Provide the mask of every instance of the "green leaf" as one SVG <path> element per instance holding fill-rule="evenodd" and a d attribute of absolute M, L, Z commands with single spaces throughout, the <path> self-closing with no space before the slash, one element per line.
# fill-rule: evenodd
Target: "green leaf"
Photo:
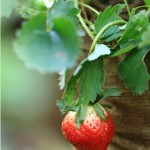
<path fill-rule="evenodd" d="M 146 31 L 147 27 L 149 24 L 149 20 L 148 16 L 147 16 L 145 11 L 144 10 L 135 15 L 130 18 L 129 22 L 128 22 L 125 30 L 124 33 L 118 42 L 119 42 L 121 50 L 122 49 L 129 47 L 127 46 L 133 45 L 137 46 L 140 41 L 141 41 L 141 37 L 144 31 Z"/>
<path fill-rule="evenodd" d="M 123 92 L 119 89 L 117 88 L 113 88 L 105 90 L 104 89 L 103 95 L 103 99 L 104 99 L 108 97 L 117 96 L 121 96 L 119 95 Z"/>
<path fill-rule="evenodd" d="M 39 15 L 26 22 L 23 26 L 22 29 L 17 32 L 17 38 L 14 44 L 15 51 L 20 59 L 23 60 L 28 67 L 36 69 L 41 72 L 56 72 L 66 68 L 70 68 L 74 66 L 75 64 L 76 59 L 80 54 L 79 44 L 80 44 L 77 34 L 75 25 L 69 19 L 64 17 L 55 19 L 53 22 L 55 23 L 52 31 L 48 32 L 45 31 L 45 24 L 46 20 L 45 16 L 41 15 Z"/>
<path fill-rule="evenodd" d="M 120 16 L 119 15 L 122 10 L 125 6 L 124 4 L 118 4 L 113 7 L 109 6 L 104 10 L 105 11 L 99 14 L 97 19 L 94 25 L 95 26 L 95 30 L 97 34 L 103 27 L 109 23 L 117 20 L 121 20 Z M 102 40 L 106 41 L 110 41 L 115 39 L 119 37 L 120 35 L 120 33 L 119 26 L 115 25 L 117 26 L 113 26 L 107 29 L 100 37 Z"/>
<path fill-rule="evenodd" d="M 66 89 L 64 93 L 63 98 L 65 101 L 66 105 L 70 106 L 71 105 L 74 103 L 74 99 L 76 94 L 76 81 L 78 79 L 74 76 L 72 76 L 69 81 L 67 85 Z"/>
<path fill-rule="evenodd" d="M 97 103 L 93 105 L 94 110 L 96 111 L 99 116 L 100 117 L 104 119 L 108 119 L 107 118 L 105 115 L 104 111 L 102 107 L 99 103 Z"/>
<path fill-rule="evenodd" d="M 97 94 L 100 93 L 102 87 L 104 82 L 104 77 L 103 62 L 103 58 L 98 58 L 100 59 L 97 59 L 93 61 L 85 63 L 81 76 L 79 80 L 80 88 L 80 96 L 79 96 L 81 100 L 82 100 L 84 104 L 88 104 L 91 101 L 95 101 Z"/>
<path fill-rule="evenodd" d="M 105 33 L 106 34 L 102 34 L 101 39 L 106 42 L 109 42 L 114 40 L 118 38 L 122 35 L 122 32 L 118 26 L 116 25 L 117 26 L 113 26 L 106 30 Z"/>
<path fill-rule="evenodd" d="M 147 70 L 146 66 L 144 62 L 144 58 L 148 52 L 150 48 L 150 45 L 149 47 L 145 47 L 140 49 L 135 49 L 129 53 L 125 59 L 120 63 L 118 71 L 121 78 L 124 82 L 127 87 L 128 88 L 133 91 L 133 92 L 137 94 L 141 94 L 148 90 L 148 84 L 150 77 L 147 71 Z"/>
<path fill-rule="evenodd" d="M 123 35 L 119 41 L 120 47 L 120 48 L 116 50 L 112 53 L 111 57 L 115 57 L 128 52 L 132 50 L 137 46 L 138 46 L 139 42 L 141 41 L 141 37 L 144 31 L 146 30 L 149 23 L 148 22 L 148 18 L 145 14 L 143 10 L 141 13 L 140 11 L 140 13 L 136 15 L 130 16 L 130 19 L 127 25 Z"/>
<path fill-rule="evenodd" d="M 147 29 L 142 35 L 142 40 L 140 44 L 139 45 L 140 48 L 146 46 L 150 45 L 150 24 Z"/>
<path fill-rule="evenodd" d="M 78 76 L 78 78 L 81 74 L 83 69 L 83 67 L 87 62 L 88 64 L 87 58 L 83 60 L 74 71 L 73 76 Z"/>
<path fill-rule="evenodd" d="M 116 20 L 120 20 L 121 19 L 119 15 L 122 10 L 125 6 L 124 4 L 118 4 L 113 7 L 109 6 L 104 10 L 105 11 L 99 14 L 97 19 L 95 23 L 95 29 L 97 33 L 106 25 L 111 22 L 112 22 Z"/>
<path fill-rule="evenodd" d="M 17 2 L 17 0 L 2 0 L 1 3 L 2 1 L 1 6 L 2 6 L 1 9 L 2 9 L 1 12 L 1 16 L 9 17 Z"/>
<path fill-rule="evenodd" d="M 87 111 L 87 106 L 85 106 L 81 104 L 78 111 L 76 115 L 76 124 L 77 128 L 80 128 L 80 126 L 86 117 Z"/>
<path fill-rule="evenodd" d="M 76 16 L 79 11 L 77 10 L 79 9 L 74 8 L 74 2 L 70 0 L 66 1 L 62 0 L 58 0 L 56 1 L 55 1 L 51 9 L 49 9 L 48 14 L 48 25 L 50 29 L 52 28 L 53 24 L 53 19 L 58 18 L 65 16 L 66 18 L 66 16 L 73 20 L 76 19 Z"/>
<path fill-rule="evenodd" d="M 144 0 L 144 1 L 147 6 L 148 4 L 150 8 L 150 1 L 148 0 Z"/>
<path fill-rule="evenodd" d="M 88 61 L 92 61 L 97 59 L 101 57 L 102 56 L 109 55 L 111 53 L 110 48 L 103 44 L 97 44 L 95 47 L 94 51 L 85 59 L 81 62 L 75 70 L 73 74 L 75 76 L 80 76 L 81 72 L 82 74 L 83 67 L 84 67 L 87 62 L 88 64 Z"/>
<path fill-rule="evenodd" d="M 88 96 L 92 95 L 90 96 L 94 97 L 92 101 L 94 102 L 95 98 L 97 95 L 97 93 L 100 93 L 102 85 L 103 85 L 104 76 L 103 67 L 103 63 L 102 58 L 99 57 L 102 56 L 110 52 L 110 49 L 102 44 L 101 43 L 100 49 L 98 47 L 98 50 L 101 50 L 102 47 L 103 49 L 103 51 L 99 51 L 99 52 L 95 54 L 95 52 L 91 53 L 91 56 L 93 57 L 89 57 L 83 60 L 75 70 L 67 85 L 66 91 L 65 91 L 63 99 L 64 98 L 65 100 L 67 105 L 70 105 L 74 99 L 76 94 L 76 84 L 78 79 L 80 80 L 79 82 L 81 86 L 83 85 L 83 90 L 80 86 L 81 92 L 82 93 L 83 91 L 83 95 L 87 95 L 86 94 L 86 88 L 88 88 L 88 85 L 91 86 L 92 90 L 87 96 Z M 85 100 L 84 96 L 80 96 L 78 104 L 85 103 L 83 104 L 88 104 L 90 100 Z M 87 78 L 83 78 L 86 77 L 86 73 L 87 73 L 89 72 L 91 73 L 87 74 Z M 94 72 L 90 72 L 90 70 L 91 68 Z M 84 79 L 87 80 L 87 84 L 85 81 L 84 83 Z M 93 87 L 92 88 L 94 82 L 95 86 Z M 94 71 L 96 74 L 96 76 L 95 77 Z M 101 85 L 96 85 L 96 83 L 99 84 Z M 94 88 L 96 87 L 97 89 Z M 98 55 L 98 59 L 97 57 Z M 89 67 L 89 71 L 88 69 Z M 85 88 L 84 86 L 85 84 Z M 82 83 L 83 81 L 83 84 Z M 95 91 L 96 90 L 98 91 Z M 85 91 L 85 94 L 84 93 Z M 95 96 L 92 96 L 93 95 Z"/>
<path fill-rule="evenodd" d="M 137 13 L 135 12 L 139 10 L 137 9 L 145 8 L 145 5 L 141 6 L 140 6 L 132 8 L 130 13 L 129 16 L 131 18 Z"/>

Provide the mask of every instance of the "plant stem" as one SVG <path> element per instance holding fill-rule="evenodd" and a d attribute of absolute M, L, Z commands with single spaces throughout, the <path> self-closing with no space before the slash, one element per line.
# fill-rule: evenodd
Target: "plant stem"
<path fill-rule="evenodd" d="M 94 39 L 94 35 L 92 33 L 89 29 L 85 22 L 84 21 L 84 20 L 81 15 L 80 13 L 76 16 L 78 17 L 81 24 L 84 29 L 89 36 L 92 40 Z M 75 6 L 77 9 L 78 7 L 78 0 L 74 0 Z"/>
<path fill-rule="evenodd" d="M 78 7 L 78 0 L 74 0 L 74 5 L 77 9 Z"/>
<path fill-rule="evenodd" d="M 99 12 L 97 10 L 90 6 L 81 2 L 79 2 L 80 5 L 85 7 L 94 12 L 98 15 L 99 15 Z"/>
<path fill-rule="evenodd" d="M 125 24 L 126 22 L 122 20 L 116 20 L 118 21 L 111 22 L 104 26 L 99 32 L 96 36 L 95 39 L 94 39 L 89 51 L 89 54 L 91 54 L 94 49 L 97 42 L 99 38 L 108 28 L 117 24 Z"/>
<path fill-rule="evenodd" d="M 92 29 L 94 30 L 94 25 L 91 21 L 84 19 L 84 22 L 88 24 L 91 28 Z"/>
<path fill-rule="evenodd" d="M 128 14 L 130 14 L 130 10 L 127 0 L 124 0 L 124 2 L 126 6 Z"/>
<path fill-rule="evenodd" d="M 94 39 L 94 35 L 92 33 L 89 29 L 85 22 L 84 21 L 84 20 L 81 15 L 82 14 L 79 14 L 77 15 L 82 26 L 86 32 L 92 40 Z"/>
<path fill-rule="evenodd" d="M 85 23 L 86 23 L 91 26 L 92 25 L 94 25 L 92 22 L 86 19 L 84 19 Z"/>

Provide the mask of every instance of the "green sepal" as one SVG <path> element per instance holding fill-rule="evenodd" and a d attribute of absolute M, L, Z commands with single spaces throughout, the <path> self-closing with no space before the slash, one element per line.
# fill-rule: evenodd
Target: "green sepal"
<path fill-rule="evenodd" d="M 122 92 L 119 88 L 110 88 L 112 89 L 103 90 L 105 91 L 101 94 L 103 95 L 102 99 L 104 99 L 110 97 L 120 96 Z"/>
<path fill-rule="evenodd" d="M 119 88 L 112 88 L 110 89 L 105 89 L 107 90 L 101 89 L 101 90 L 100 94 L 97 94 L 97 96 L 95 100 L 91 101 L 90 102 L 91 105 L 95 104 L 102 100 L 103 99 L 110 97 L 120 96 L 122 92 Z"/>
<path fill-rule="evenodd" d="M 86 118 L 87 110 L 87 106 L 84 106 L 82 103 L 79 107 L 79 110 L 77 111 L 76 118 L 76 126 L 79 130 L 80 126 L 85 119 Z"/>
<path fill-rule="evenodd" d="M 63 114 L 69 111 L 76 111 L 77 112 L 79 108 L 80 107 L 76 107 L 75 105 L 75 102 L 72 103 L 72 105 L 66 105 L 65 101 L 63 100 L 56 100 L 56 105 L 59 109 L 59 111 Z"/>
<path fill-rule="evenodd" d="M 113 105 L 112 104 L 104 103 L 100 103 L 101 106 L 105 108 L 112 109 L 113 109 Z"/>
<path fill-rule="evenodd" d="M 100 101 L 103 97 L 102 93 L 103 91 L 103 89 L 101 89 L 101 93 L 99 94 L 97 94 L 96 99 L 91 101 L 90 102 L 91 105 L 95 104 Z"/>
<path fill-rule="evenodd" d="M 97 103 L 93 105 L 93 109 L 96 111 L 99 116 L 100 117 L 106 120 L 109 118 L 105 115 L 105 114 L 102 106 L 98 103 Z"/>
<path fill-rule="evenodd" d="M 65 110 L 66 106 L 63 100 L 56 100 L 56 105 L 59 109 L 59 110 L 63 115 L 65 112 Z"/>

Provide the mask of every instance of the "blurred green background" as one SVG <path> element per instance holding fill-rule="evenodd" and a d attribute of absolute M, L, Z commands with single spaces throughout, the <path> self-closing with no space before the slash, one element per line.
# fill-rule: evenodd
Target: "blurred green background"
<path fill-rule="evenodd" d="M 28 70 L 24 65 L 17 57 L 14 51 L 12 46 L 15 35 L 16 30 L 20 27 L 21 20 L 14 14 L 7 18 L 3 17 L 1 20 L 1 48 L 2 52 L 1 61 L 1 82 L 2 114 L 2 150 L 68 150 L 72 149 L 71 144 L 67 143 L 61 133 L 61 122 L 64 116 L 61 116 L 55 104 L 55 99 L 60 99 L 62 93 L 59 91 L 58 82 L 58 76 L 55 74 L 41 74 L 33 70 Z"/>

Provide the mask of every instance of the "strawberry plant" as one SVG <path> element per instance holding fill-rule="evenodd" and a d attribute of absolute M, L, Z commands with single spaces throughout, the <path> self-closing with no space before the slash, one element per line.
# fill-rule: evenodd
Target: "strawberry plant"
<path fill-rule="evenodd" d="M 110 5 L 101 10 L 97 9 L 91 5 L 91 1 L 81 0 L 34 0 L 20 1 L 14 0 L 13 2 L 6 1 L 2 15 L 8 16 L 12 7 L 16 7 L 16 11 L 24 20 L 21 28 L 17 31 L 14 43 L 14 50 L 19 58 L 21 59 L 28 68 L 35 69 L 43 73 L 52 73 L 56 72 L 60 74 L 60 89 L 64 91 L 61 100 L 57 100 L 57 104 L 62 114 L 69 112 L 62 123 L 62 131 L 67 140 L 68 140 L 79 150 L 106 150 L 114 134 L 114 125 L 113 120 L 107 109 L 112 107 L 108 104 L 103 102 L 103 99 L 120 96 L 122 92 L 117 86 L 107 89 L 104 87 L 106 74 L 105 73 L 104 60 L 115 57 L 116 58 L 122 58 L 118 65 L 118 77 L 123 81 L 126 88 L 132 91 L 133 94 L 140 95 L 148 90 L 150 76 L 147 69 L 144 59 L 150 50 L 150 42 L 149 38 L 150 32 L 149 16 L 150 12 L 150 4 L 149 0 L 145 0 L 145 5 L 130 8 L 128 4 L 127 0 L 112 6 Z M 123 13 L 126 9 L 127 12 L 124 17 Z M 87 44 L 85 38 L 90 39 Z M 90 45 L 86 50 L 85 45 Z"/>

